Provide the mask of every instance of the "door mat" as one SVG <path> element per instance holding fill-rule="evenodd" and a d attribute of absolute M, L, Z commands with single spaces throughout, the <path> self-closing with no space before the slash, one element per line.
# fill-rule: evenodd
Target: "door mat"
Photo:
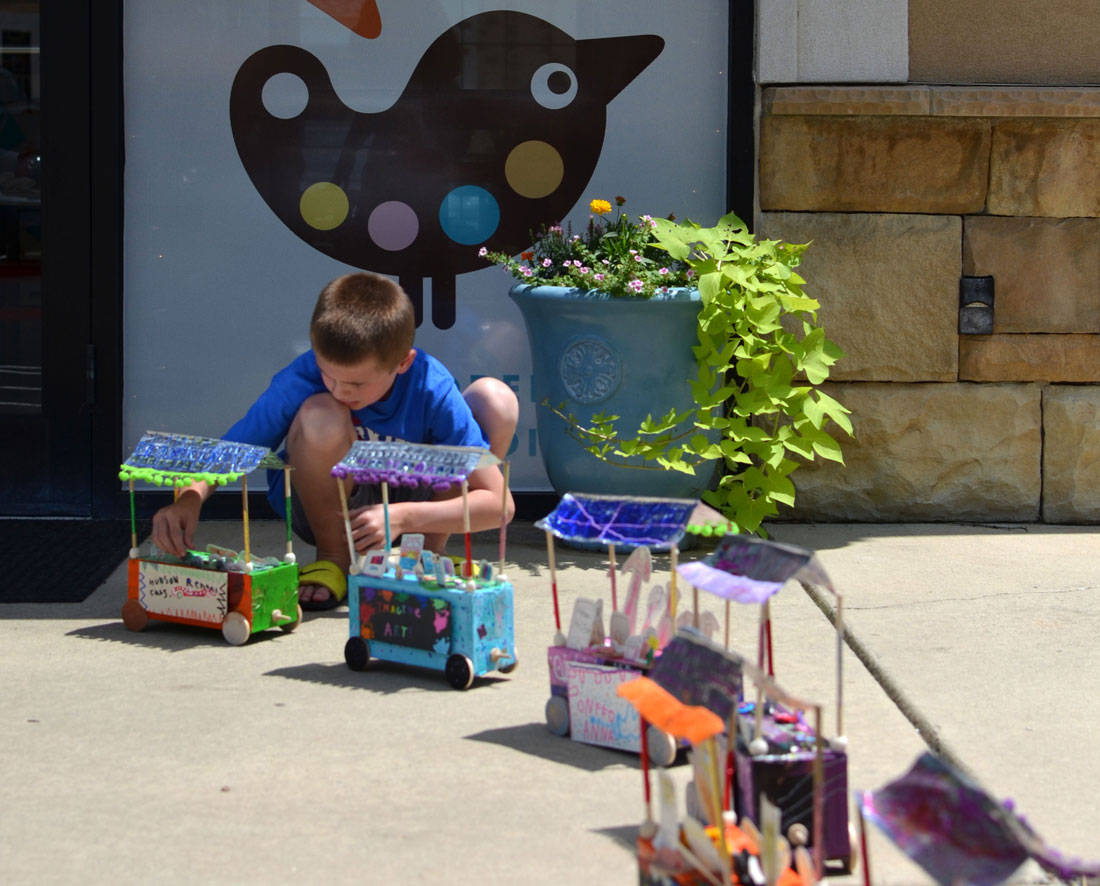
<path fill-rule="evenodd" d="M 84 601 L 128 556 L 131 536 L 129 520 L 82 520 L 35 518 L 0 520 L 0 554 L 7 565 L 6 574 L 0 581 L 0 603 L 74 603 Z M 149 536 L 150 521 L 138 522 L 138 539 Z"/>

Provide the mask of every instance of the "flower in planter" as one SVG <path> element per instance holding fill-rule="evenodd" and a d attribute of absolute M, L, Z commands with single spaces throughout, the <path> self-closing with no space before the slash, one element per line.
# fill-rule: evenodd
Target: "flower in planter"
<path fill-rule="evenodd" d="M 634 221 L 621 210 L 626 199 L 620 196 L 614 198 L 618 209 L 617 217 L 609 218 L 614 209 L 608 200 L 594 199 L 589 204 L 591 214 L 583 233 L 574 233 L 570 224 L 564 229 L 558 224 L 545 225 L 537 232 L 531 232 L 532 249 L 521 253 L 518 258 L 482 248 L 478 254 L 494 264 L 508 269 L 517 280 L 532 285 L 551 285 L 606 292 L 614 296 L 648 299 L 675 288 L 694 286 L 695 271 L 684 261 L 674 260 L 655 240 L 657 221 L 647 214 Z"/>

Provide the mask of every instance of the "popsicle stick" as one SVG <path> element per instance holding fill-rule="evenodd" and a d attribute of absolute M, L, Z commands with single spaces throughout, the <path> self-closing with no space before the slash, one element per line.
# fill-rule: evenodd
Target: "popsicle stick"
<path fill-rule="evenodd" d="M 770 600 L 765 600 L 764 605 L 766 650 L 767 654 L 767 673 L 769 677 L 774 677 L 774 663 L 772 641 L 772 625 L 770 615 Z"/>
<path fill-rule="evenodd" d="M 293 554 L 292 529 L 291 474 L 290 465 L 284 465 L 284 472 L 286 541 L 286 553 L 289 560 Z"/>
<path fill-rule="evenodd" d="M 617 596 L 617 567 L 615 553 L 615 545 L 612 541 L 608 543 L 609 565 L 609 570 L 612 604 L 612 611 L 618 611 Z"/>
<path fill-rule="evenodd" d="M 504 482 L 501 505 L 501 523 L 499 547 L 500 573 L 503 580 L 505 569 L 507 521 L 506 513 L 507 511 L 507 502 L 509 491 L 509 482 L 510 462 L 505 461 L 503 467 L 503 478 Z"/>
<path fill-rule="evenodd" d="M 647 734 L 648 723 L 640 717 L 639 721 L 641 745 L 640 750 L 640 764 L 643 777 L 644 793 L 644 798 L 646 809 L 646 822 L 653 822 L 649 767 L 648 738 Z"/>
<path fill-rule="evenodd" d="M 241 481 L 244 543 L 243 558 L 246 565 L 251 562 L 250 549 L 250 538 L 249 515 L 247 485 L 247 477 L 242 474 Z"/>
<path fill-rule="evenodd" d="M 343 516 L 348 544 L 351 563 L 357 563 L 357 554 L 355 549 L 348 505 L 347 494 L 344 485 L 343 478 L 335 478 L 339 488 L 339 496 L 341 503 Z"/>
<path fill-rule="evenodd" d="M 388 483 L 383 480 L 381 484 L 381 490 L 383 511 L 384 523 L 384 549 L 386 553 L 387 562 L 390 554 L 391 542 L 389 515 L 389 502 Z"/>
<path fill-rule="evenodd" d="M 862 810 L 862 800 L 856 804 L 856 809 L 859 822 L 859 833 L 863 886 L 871 886 L 871 877 L 867 843 L 865 821 Z"/>
<path fill-rule="evenodd" d="M 548 565 L 550 573 L 553 604 L 556 629 L 560 635 L 561 630 L 561 624 L 556 576 L 555 557 L 553 535 L 549 529 L 545 531 L 547 547 Z"/>
<path fill-rule="evenodd" d="M 134 483 L 133 477 L 130 477 L 128 482 L 129 490 L 130 517 L 131 529 L 131 548 L 136 549 L 138 545 L 137 539 L 135 506 Z"/>
<path fill-rule="evenodd" d="M 464 569 L 465 577 L 469 580 L 473 575 L 471 535 L 468 496 L 468 481 L 464 478 L 461 485 L 462 493 L 463 519 L 464 530 L 465 552 L 466 560 Z"/>
<path fill-rule="evenodd" d="M 670 620 L 674 626 L 676 622 L 677 606 L 678 602 L 677 581 L 678 545 L 673 542 L 670 547 L 669 612 Z"/>

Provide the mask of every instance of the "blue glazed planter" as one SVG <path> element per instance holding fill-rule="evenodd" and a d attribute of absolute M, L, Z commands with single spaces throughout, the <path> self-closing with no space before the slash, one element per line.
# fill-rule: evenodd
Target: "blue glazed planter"
<path fill-rule="evenodd" d="M 558 496 L 568 492 L 696 498 L 710 486 L 715 472 L 693 476 L 674 471 L 633 469 L 601 462 L 568 436 L 566 423 L 541 403 L 546 400 L 585 423 L 598 413 L 622 416 L 616 427 L 629 436 L 650 413 L 657 418 L 674 407 L 681 411 L 695 406 L 688 380 L 697 377 L 698 370 L 692 350 L 697 343 L 696 322 L 701 303 L 697 290 L 676 290 L 664 298 L 647 300 L 610 297 L 605 293 L 560 287 L 518 284 L 508 292 L 524 317 L 532 353 L 534 400 L 536 404 L 538 442 L 549 480 Z"/>

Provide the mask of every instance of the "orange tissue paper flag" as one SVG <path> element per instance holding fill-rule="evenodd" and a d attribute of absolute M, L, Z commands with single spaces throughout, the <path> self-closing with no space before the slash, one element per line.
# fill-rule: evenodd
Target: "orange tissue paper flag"
<path fill-rule="evenodd" d="M 694 745 L 725 730 L 722 719 L 705 707 L 685 705 L 651 679 L 643 676 L 618 686 L 617 693 L 631 703 L 636 708 L 643 719 L 677 738 L 685 739 Z"/>
<path fill-rule="evenodd" d="M 381 22 L 376 0 L 308 0 L 314 5 L 360 36 L 369 39 L 377 38 L 381 31 Z"/>

